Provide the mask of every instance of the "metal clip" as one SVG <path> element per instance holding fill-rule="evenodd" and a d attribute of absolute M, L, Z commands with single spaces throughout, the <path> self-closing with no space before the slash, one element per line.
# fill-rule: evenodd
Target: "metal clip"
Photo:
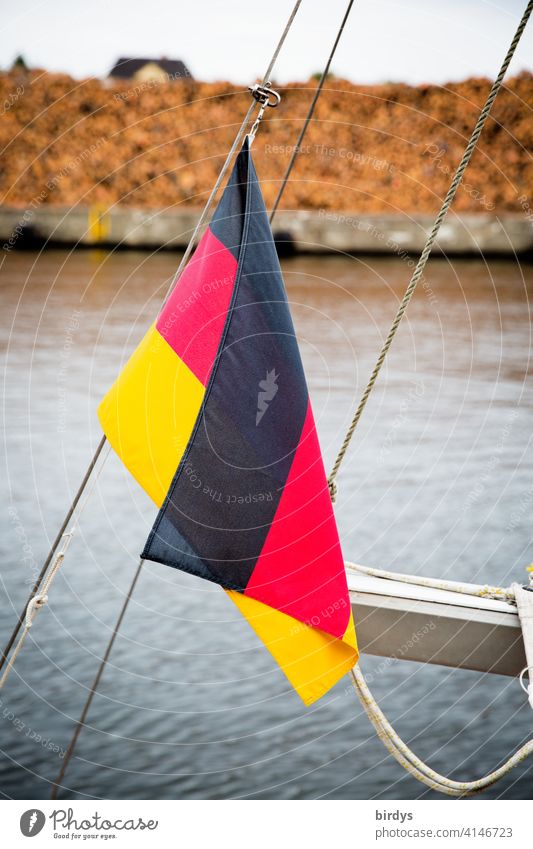
<path fill-rule="evenodd" d="M 521 688 L 525 691 L 529 698 L 529 703 L 531 708 L 533 709 L 533 683 L 531 674 L 533 670 L 533 668 L 526 666 L 521 672 L 519 677 L 519 681 Z M 524 681 L 524 676 L 527 672 L 529 676 L 529 683 L 527 686 Z"/>
<path fill-rule="evenodd" d="M 278 106 L 281 100 L 281 95 L 276 91 L 271 88 L 271 82 L 269 81 L 264 84 L 266 85 L 256 84 L 248 87 L 254 99 L 261 105 L 255 121 L 248 135 L 250 144 L 253 142 L 264 113 L 267 107 L 274 108 Z"/>

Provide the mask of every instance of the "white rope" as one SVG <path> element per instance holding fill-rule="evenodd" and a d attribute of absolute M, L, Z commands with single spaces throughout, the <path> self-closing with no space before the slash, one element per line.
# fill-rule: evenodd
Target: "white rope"
<path fill-rule="evenodd" d="M 425 785 L 438 792 L 457 797 L 473 795 L 484 790 L 505 776 L 516 766 L 533 752 L 533 740 L 527 742 L 498 769 L 478 780 L 463 782 L 453 780 L 439 774 L 418 757 L 403 741 L 380 709 L 369 688 L 359 667 L 358 665 L 350 672 L 352 683 L 361 703 L 379 738 L 389 752 L 408 773 Z M 473 585 L 463 584 L 439 579 L 425 578 L 371 568 L 348 562 L 344 565 L 348 571 L 385 579 L 407 583 L 413 585 L 445 590 L 470 595 L 474 597 L 487 597 L 510 602 L 515 602 L 515 595 L 512 588 L 487 587 L 477 588 Z"/>
<path fill-rule="evenodd" d="M 242 123 L 202 212 L 180 262 L 177 272 L 167 290 L 163 304 L 167 302 L 195 246 L 197 238 L 206 221 L 216 196 L 244 135 L 247 126 L 257 105 L 256 100 L 252 101 Z M 49 567 L 55 552 L 61 541 L 63 532 L 73 516 L 79 501 L 92 475 L 93 471 L 106 443 L 110 448 L 105 434 L 100 441 L 82 480 L 61 527 L 54 541 L 41 570 L 26 606 L 25 611 L 39 592 L 41 582 Z M 269 63 L 263 79 L 263 86 L 267 83 L 302 1 L 296 1 Z M 0 671 L 8 659 L 9 654 L 24 622 L 24 610 L 18 620 L 0 658 Z M 1 687 L 6 676 L 3 676 L 0 682 Z M 108 455 L 109 450 L 105 455 L 103 464 Z"/>
<path fill-rule="evenodd" d="M 506 71 L 533 9 L 533 1 L 529 0 L 527 6 L 501 68 L 479 117 L 473 132 L 426 243 L 368 383 L 357 408 L 328 480 L 331 498 L 335 502 L 336 492 L 335 479 L 385 358 L 426 264 L 441 224 L 452 202 L 503 80 Z M 533 752 L 533 740 L 528 741 L 499 768 L 486 776 L 477 780 L 463 782 L 452 780 L 436 772 L 424 762 L 405 744 L 385 717 L 371 693 L 359 667 L 355 666 L 350 675 L 356 693 L 379 738 L 391 754 L 409 774 L 433 790 L 455 797 L 470 796 L 489 787 L 509 773 L 516 766 Z M 400 581 L 405 583 L 509 601 L 513 601 L 515 597 L 513 590 L 487 586 L 479 589 L 441 580 L 413 576 L 378 570 L 346 563 L 348 570 L 386 579 Z"/>
<path fill-rule="evenodd" d="M 346 569 L 351 572 L 363 574 L 388 580 L 392 580 L 418 586 L 443 590 L 470 595 L 474 597 L 489 598 L 515 604 L 515 594 L 512 588 L 504 588 L 485 585 L 481 587 L 469 584 L 463 584 L 442 579 L 427 578 L 368 567 L 349 562 L 345 562 Z"/>
<path fill-rule="evenodd" d="M 27 605 L 25 613 L 23 629 L 16 644 L 8 660 L 0 680 L 0 690 L 2 689 L 10 673 L 21 650 L 38 611 L 45 605 L 48 600 L 48 591 L 55 577 L 61 566 L 66 553 L 76 529 L 74 526 L 70 531 L 65 533 L 62 538 L 64 541 L 63 547 L 57 555 L 52 565 L 43 582 L 41 591 L 30 599 Z"/>
<path fill-rule="evenodd" d="M 48 601 L 48 592 L 64 560 L 67 550 L 78 527 L 80 519 L 91 497 L 103 469 L 111 447 L 108 442 L 102 453 L 100 464 L 96 474 L 92 479 L 90 485 L 78 510 L 75 521 L 70 530 L 62 535 L 63 546 L 57 554 L 45 576 L 39 592 L 28 601 L 24 615 L 23 627 L 18 640 L 8 659 L 0 680 L 0 690 L 2 689 L 11 671 L 24 644 L 37 613 Z"/>
<path fill-rule="evenodd" d="M 517 750 L 502 766 L 480 779 L 464 782 L 453 780 L 436 772 L 417 756 L 403 741 L 383 714 L 367 685 L 360 668 L 357 664 L 350 673 L 353 685 L 361 703 L 379 738 L 391 754 L 409 774 L 433 790 L 455 797 L 471 796 L 488 788 L 506 775 L 533 752 L 533 740 L 529 741 Z"/>
<path fill-rule="evenodd" d="M 519 678 L 519 683 L 522 689 L 528 696 L 529 704 L 533 710 L 533 684 L 531 680 L 532 677 L 533 667 L 526 666 L 521 672 Z M 527 672 L 530 682 L 527 686 L 524 681 L 524 677 Z"/>
<path fill-rule="evenodd" d="M 335 480 L 348 449 L 367 402 L 379 376 L 380 371 L 417 286 L 421 278 L 442 224 L 454 199 L 466 169 L 475 150 L 480 136 L 502 84 L 507 70 L 533 10 L 533 0 L 529 0 L 498 74 L 492 85 L 487 99 L 479 115 L 475 126 L 450 185 L 442 205 L 432 227 L 390 329 L 384 342 L 370 377 L 355 412 L 328 478 L 328 482 L 331 500 L 335 502 L 337 491 Z"/>

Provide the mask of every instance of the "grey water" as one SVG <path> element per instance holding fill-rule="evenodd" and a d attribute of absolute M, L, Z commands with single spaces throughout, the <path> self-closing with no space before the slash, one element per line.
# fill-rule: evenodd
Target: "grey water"
<path fill-rule="evenodd" d="M 532 531 L 533 480 L 530 298 L 533 292 L 533 267 L 516 261 L 433 259 L 406 316 L 366 410 L 339 479 L 337 514 L 345 557 L 374 567 L 483 583 L 526 581 L 525 567 L 533 558 Z M 392 761 L 375 736 L 346 679 L 313 707 L 305 708 L 224 593 L 215 586 L 155 563 L 145 565 L 59 798 L 206 799 L 413 799 L 433 795 Z M 155 314 L 180 258 L 171 253 L 48 250 L 7 254 L 2 267 L 0 328 L 3 363 L 0 636 L 3 644 L 101 435 L 95 408 Z M 121 605 L 156 510 L 114 455 L 110 455 L 87 505 L 61 571 L 0 698 L 0 791 L 6 798 L 46 798 Z M 284 261 L 283 266 L 326 464 L 330 466 L 411 272 L 407 261 L 397 258 L 297 257 Z M 516 679 L 362 656 L 362 666 L 382 707 L 407 742 L 436 769 L 454 777 L 474 778 L 493 769 L 531 735 L 531 711 Z M 533 764 L 525 763 L 487 796 L 529 799 L 533 789 Z"/>

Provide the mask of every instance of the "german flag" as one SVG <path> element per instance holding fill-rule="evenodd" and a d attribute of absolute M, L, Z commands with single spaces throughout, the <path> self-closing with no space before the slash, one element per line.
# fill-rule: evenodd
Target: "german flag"
<path fill-rule="evenodd" d="M 341 549 L 303 369 L 276 251 L 256 173 L 246 140 L 209 227 L 160 314 L 99 406 L 99 418 L 109 441 L 132 474 L 161 509 L 141 556 L 215 582 L 223 587 L 277 661 L 306 705 L 323 695 L 357 661 L 358 655 Z"/>

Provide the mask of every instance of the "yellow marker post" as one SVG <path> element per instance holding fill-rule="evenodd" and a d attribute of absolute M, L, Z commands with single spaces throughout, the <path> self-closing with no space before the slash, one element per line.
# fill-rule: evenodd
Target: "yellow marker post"
<path fill-rule="evenodd" d="M 111 230 L 111 218 L 107 206 L 100 203 L 90 205 L 88 212 L 88 229 L 89 241 L 97 243 L 105 242 L 109 237 Z"/>

